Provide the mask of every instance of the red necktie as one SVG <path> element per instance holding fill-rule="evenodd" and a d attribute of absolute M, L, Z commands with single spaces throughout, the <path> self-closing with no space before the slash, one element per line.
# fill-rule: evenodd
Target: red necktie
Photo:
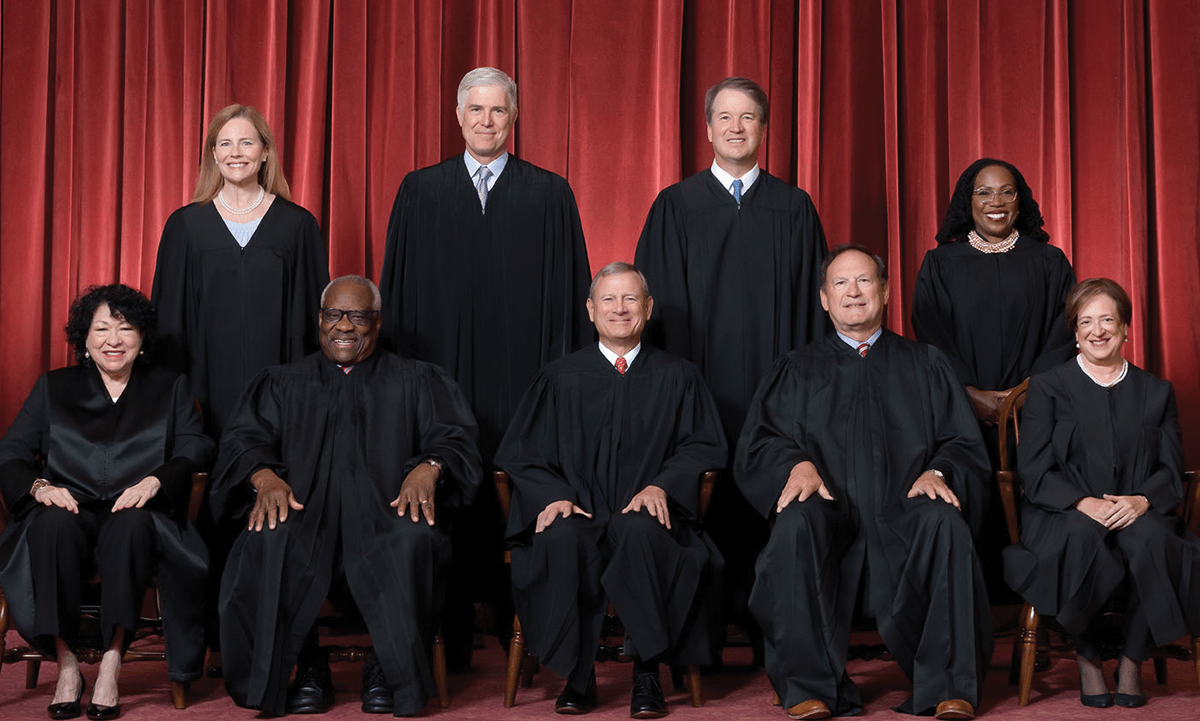
<path fill-rule="evenodd" d="M 861 357 L 865 358 L 870 348 L 870 344 L 863 342 L 856 347 Z"/>
<path fill-rule="evenodd" d="M 615 362 L 616 369 L 620 374 L 624 375 L 628 367 L 627 361 L 622 357 L 618 357 Z"/>

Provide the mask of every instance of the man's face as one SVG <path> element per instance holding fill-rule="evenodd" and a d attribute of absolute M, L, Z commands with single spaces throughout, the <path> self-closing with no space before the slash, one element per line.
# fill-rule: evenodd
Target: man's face
<path fill-rule="evenodd" d="M 470 88 L 463 104 L 456 108 L 456 115 L 462 130 L 468 152 L 480 163 L 487 164 L 505 152 L 508 137 L 517 114 L 511 110 L 506 93 L 501 87 L 488 85 Z"/>
<path fill-rule="evenodd" d="M 727 88 L 719 92 L 714 100 L 712 115 L 707 127 L 707 133 L 719 165 L 732 167 L 756 163 L 758 150 L 764 137 L 766 128 L 765 119 L 760 117 L 759 108 L 750 95 L 741 91 Z"/>
<path fill-rule="evenodd" d="M 343 281 L 335 285 L 326 293 L 319 324 L 319 340 L 322 351 L 333 362 L 343 366 L 353 365 L 366 359 L 374 352 L 381 324 L 379 313 L 373 310 L 373 296 L 369 289 L 355 282 Z M 347 311 L 335 322 L 326 322 L 326 318 L 336 315 L 335 311 Z"/>
<path fill-rule="evenodd" d="M 600 340 L 610 349 L 621 346 L 634 347 L 639 341 L 646 322 L 650 318 L 653 306 L 653 299 L 645 294 L 641 279 L 637 273 L 627 272 L 603 277 L 597 282 L 593 296 L 587 299 L 588 316 L 596 326 Z"/>
<path fill-rule="evenodd" d="M 879 280 L 875 263 L 868 255 L 856 250 L 841 252 L 827 269 L 826 280 L 820 292 L 822 306 L 828 312 L 836 330 L 857 340 L 864 340 L 882 326 L 882 319 L 889 293 L 888 282 Z"/>

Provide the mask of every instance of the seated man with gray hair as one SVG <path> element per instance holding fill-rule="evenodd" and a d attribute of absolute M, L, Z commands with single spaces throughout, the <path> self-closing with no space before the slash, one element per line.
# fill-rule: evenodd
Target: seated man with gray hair
<path fill-rule="evenodd" d="M 641 343 L 642 330 L 654 307 L 644 277 L 632 264 L 617 262 L 605 267 L 596 275 L 585 307 L 599 334 L 599 342 L 542 368 L 521 401 L 495 458 L 496 465 L 510 474 L 514 490 L 507 532 L 512 546 L 513 598 L 531 651 L 552 670 L 568 678 L 554 709 L 561 714 L 585 714 L 597 705 L 594 661 L 607 599 L 611 600 L 626 628 L 625 654 L 635 657 L 631 717 L 659 718 L 668 712 L 659 683 L 659 662 L 709 663 L 712 655 L 696 592 L 720 569 L 721 556 L 697 526 L 700 475 L 724 464 L 726 446 L 716 407 L 697 369 L 688 362 Z"/>
<path fill-rule="evenodd" d="M 363 670 L 363 712 L 409 715 L 419 712 L 435 689 L 429 659 L 443 580 L 449 561 L 449 539 L 443 528 L 447 514 L 471 501 L 480 478 L 474 418 L 454 382 L 438 367 L 375 349 L 380 326 L 380 295 L 373 283 L 356 275 L 332 281 L 322 295 L 318 321 L 321 351 L 296 362 L 263 370 L 249 385 L 222 438 L 212 492 L 213 513 L 246 519 L 246 527 L 236 540 L 222 578 L 219 607 L 226 688 L 237 704 L 272 714 L 324 712 L 334 702 L 329 667 L 317 648 L 314 621 L 330 591 L 346 585 L 368 628 L 373 646 Z M 288 678 L 299 659 L 295 682 L 289 691 Z"/>

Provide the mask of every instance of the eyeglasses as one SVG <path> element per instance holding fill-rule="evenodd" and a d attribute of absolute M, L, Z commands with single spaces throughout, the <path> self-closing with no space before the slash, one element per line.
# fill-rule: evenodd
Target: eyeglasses
<path fill-rule="evenodd" d="M 379 314 L 379 311 L 371 310 L 344 310 L 336 308 L 320 308 L 320 318 L 323 323 L 332 325 L 338 323 L 344 316 L 348 316 L 351 322 L 356 326 L 369 326 Z"/>
<path fill-rule="evenodd" d="M 986 188 L 981 188 L 974 190 L 973 195 L 974 199 L 981 202 L 988 203 L 998 201 L 1003 204 L 1007 204 L 1013 202 L 1017 196 L 1016 189 L 1008 188 L 996 191 Z"/>

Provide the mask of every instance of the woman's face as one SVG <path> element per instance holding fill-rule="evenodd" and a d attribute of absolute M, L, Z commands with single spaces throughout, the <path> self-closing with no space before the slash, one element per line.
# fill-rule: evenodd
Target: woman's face
<path fill-rule="evenodd" d="M 111 377 L 122 377 L 128 374 L 141 349 L 143 338 L 140 331 L 122 317 L 113 315 L 107 303 L 102 303 L 95 312 L 86 340 L 86 349 L 90 357 L 102 373 Z"/>
<path fill-rule="evenodd" d="M 1085 304 L 1076 320 L 1075 336 L 1081 353 L 1085 360 L 1097 365 L 1109 364 L 1121 359 L 1121 350 L 1127 337 L 1127 326 L 1119 318 L 1116 302 L 1106 294 L 1098 294 Z"/>
<path fill-rule="evenodd" d="M 1007 238 L 1011 233 L 1018 214 L 1018 199 L 1016 195 L 1016 182 L 1011 172 L 1003 166 L 991 165 L 980 170 L 975 179 L 972 197 L 972 213 L 976 232 L 986 240 L 993 243 L 1000 242 Z"/>
<path fill-rule="evenodd" d="M 243 117 L 236 117 L 229 120 L 219 131 L 214 149 L 214 158 L 220 173 L 227 183 L 238 185 L 250 183 L 257 183 L 258 171 L 267 156 L 267 152 L 256 128 L 249 120 Z"/>

